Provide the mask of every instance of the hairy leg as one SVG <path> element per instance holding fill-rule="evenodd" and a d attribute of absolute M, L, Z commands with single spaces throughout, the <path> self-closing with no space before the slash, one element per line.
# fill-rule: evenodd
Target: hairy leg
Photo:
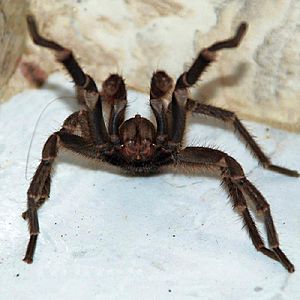
<path fill-rule="evenodd" d="M 291 170 L 283 167 L 272 164 L 271 160 L 269 159 L 245 127 L 241 122 L 234 112 L 222 109 L 214 106 L 198 103 L 194 100 L 188 99 L 187 104 L 187 110 L 197 113 L 210 116 L 221 120 L 232 125 L 236 131 L 240 134 L 245 141 L 250 147 L 252 151 L 264 168 L 289 176 L 295 177 L 299 177 L 299 173 L 295 170 Z"/>
<path fill-rule="evenodd" d="M 240 165 L 234 159 L 223 152 L 209 148 L 199 147 L 187 147 L 178 153 L 175 158 L 175 162 L 183 165 L 201 169 L 213 168 L 221 173 L 222 181 L 228 191 L 234 207 L 242 217 L 251 239 L 256 249 L 271 258 L 280 261 L 289 272 L 294 272 L 294 267 L 293 265 L 279 247 L 279 242 L 277 234 L 270 211 L 269 205 L 262 195 L 246 177 Z M 262 238 L 259 233 L 248 209 L 244 194 L 246 194 L 255 205 L 258 213 L 262 213 L 264 217 L 264 221 L 269 243 L 271 249 L 267 249 Z"/>
<path fill-rule="evenodd" d="M 55 55 L 57 60 L 64 65 L 67 70 L 71 76 L 76 86 L 77 92 L 78 100 L 80 104 L 86 104 L 86 92 L 93 92 L 97 93 L 98 90 L 94 81 L 89 75 L 85 74 L 74 57 L 72 51 L 68 49 L 53 41 L 47 39 L 43 37 L 39 34 L 37 25 L 34 16 L 28 14 L 27 19 L 27 23 L 30 34 L 32 39 L 34 43 L 38 45 L 55 51 Z"/>
<path fill-rule="evenodd" d="M 101 159 L 101 152 L 103 149 L 98 148 L 90 141 L 88 141 L 79 136 L 68 133 L 64 128 L 62 130 L 51 135 L 47 140 L 43 148 L 42 155 L 42 159 L 33 177 L 27 193 L 27 210 L 22 214 L 23 218 L 27 220 L 30 234 L 30 239 L 27 248 L 25 256 L 23 260 L 28 263 L 32 263 L 37 241 L 37 239 L 39 232 L 39 224 L 37 211 L 43 204 L 49 196 L 50 190 L 51 175 L 53 164 L 57 156 L 60 147 L 66 148 L 86 157 Z"/>
<path fill-rule="evenodd" d="M 201 50 L 198 56 L 192 65 L 187 72 L 182 73 L 179 77 L 176 82 L 175 89 L 173 93 L 171 105 L 172 121 L 171 139 L 172 143 L 176 144 L 180 144 L 183 138 L 185 128 L 186 112 L 186 107 L 188 99 L 188 88 L 195 84 L 210 63 L 214 61 L 216 57 L 216 52 L 222 49 L 229 48 L 233 48 L 238 46 L 246 32 L 247 28 L 247 23 L 241 23 L 238 28 L 236 32 L 235 36 L 229 39 L 215 43 L 209 47 Z"/>
<path fill-rule="evenodd" d="M 209 64 L 215 60 L 216 56 L 216 52 L 228 48 L 233 48 L 238 47 L 246 32 L 248 26 L 247 23 L 243 22 L 238 27 L 234 37 L 230 38 L 226 40 L 220 41 L 213 44 L 209 47 L 201 50 L 198 56 L 188 71 L 183 73 L 178 79 L 176 83 L 176 89 L 181 88 L 187 88 L 195 84 L 198 80 L 202 74 L 209 65 Z"/>
<path fill-rule="evenodd" d="M 38 220 L 37 209 L 43 204 L 46 199 L 44 192 L 46 190 L 50 190 L 50 181 L 49 183 L 53 162 L 57 155 L 58 145 L 58 139 L 57 134 L 54 134 L 49 137 L 44 146 L 42 153 L 42 159 L 34 175 L 27 193 L 27 210 L 22 214 L 23 218 L 28 221 L 29 230 L 30 234 L 30 238 L 25 256 L 24 261 L 28 263 L 32 263 L 32 261 L 36 245 L 37 237 L 39 233 L 39 224 Z"/>

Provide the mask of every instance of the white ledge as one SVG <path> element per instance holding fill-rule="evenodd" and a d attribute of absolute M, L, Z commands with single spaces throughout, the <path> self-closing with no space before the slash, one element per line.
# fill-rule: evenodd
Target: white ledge
<path fill-rule="evenodd" d="M 300 232 L 300 191 L 299 178 L 292 178 L 264 170 L 240 141 L 231 131 L 193 117 L 188 127 L 187 144 L 200 145 L 214 145 L 227 152 L 241 163 L 249 179 L 259 188 L 270 204 L 283 250 L 295 265 L 296 273 L 290 274 L 280 265 L 255 250 L 239 218 L 232 210 L 226 194 L 222 189 L 217 179 L 169 173 L 151 177 L 128 177 L 109 167 L 101 170 L 98 166 L 66 153 L 60 156 L 53 177 L 50 198 L 38 213 L 41 230 L 33 264 L 29 266 L 22 261 L 29 235 L 26 223 L 20 216 L 26 205 L 26 192 L 31 179 L 25 179 L 26 157 L 36 120 L 49 102 L 57 97 L 63 97 L 50 105 L 43 114 L 37 126 L 31 149 L 28 167 L 28 178 L 31 178 L 39 161 L 43 144 L 50 133 L 59 128 L 64 118 L 77 108 L 74 100 L 66 98 L 73 95 L 73 86 L 60 76 L 54 75 L 43 89 L 27 91 L 14 97 L 8 102 L 1 105 L 0 148 L 0 176 L 1 192 L 0 225 L 0 257 L 1 279 L 0 294 L 2 299 L 47 299 L 228 299 L 295 299 L 299 298 L 300 262 L 299 242 Z M 244 122 L 275 163 L 300 171 L 299 151 L 300 147 L 300 136 L 249 122 Z M 131 112 L 149 116 L 145 111 L 150 109 L 146 95 L 130 92 L 129 100 Z M 258 222 L 264 238 L 265 234 L 262 223 Z"/>

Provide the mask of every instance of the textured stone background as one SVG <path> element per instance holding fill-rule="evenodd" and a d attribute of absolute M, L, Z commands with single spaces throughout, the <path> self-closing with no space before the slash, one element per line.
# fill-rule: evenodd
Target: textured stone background
<path fill-rule="evenodd" d="M 226 38 L 232 35 L 240 21 L 244 20 L 249 23 L 249 30 L 244 40 L 239 48 L 221 52 L 217 63 L 213 64 L 193 91 L 194 98 L 236 111 L 242 117 L 267 123 L 287 129 L 300 130 L 300 107 L 299 103 L 300 89 L 299 81 L 300 69 L 300 26 L 300 1 L 296 0 L 239 0 L 185 1 L 181 0 L 171 1 L 143 0 L 139 1 L 77 0 L 50 1 L 32 0 L 30 10 L 36 15 L 43 34 L 56 40 L 72 49 L 86 70 L 100 83 L 112 72 L 121 72 L 126 79 L 128 86 L 137 90 L 147 92 L 152 72 L 156 69 L 166 69 L 172 76 L 176 77 L 191 64 L 192 60 L 200 49 L 211 44 L 216 40 Z M 43 62 L 40 66 L 50 72 L 61 68 L 54 62 L 52 54 L 47 50 L 36 47 L 29 42 L 23 61 Z M 14 91 L 24 89 L 24 80 L 17 70 L 13 85 Z M 25 1 L 14 1 L 19 4 Z"/>
<path fill-rule="evenodd" d="M 17 67 L 22 54 L 24 52 L 25 46 L 26 31 L 24 15 L 25 15 L 28 8 L 28 1 L 20 1 L 0 0 L 0 71 L 0 100 L 15 94 L 16 90 L 20 90 L 19 83 L 21 78 L 17 81 L 10 79 Z"/>

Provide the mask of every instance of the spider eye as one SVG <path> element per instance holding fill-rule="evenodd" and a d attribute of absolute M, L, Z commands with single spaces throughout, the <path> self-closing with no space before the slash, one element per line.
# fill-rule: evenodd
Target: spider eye
<path fill-rule="evenodd" d="M 137 151 L 137 147 L 135 141 L 133 140 L 129 140 L 125 142 L 125 148 L 127 149 L 128 153 L 135 153 Z"/>

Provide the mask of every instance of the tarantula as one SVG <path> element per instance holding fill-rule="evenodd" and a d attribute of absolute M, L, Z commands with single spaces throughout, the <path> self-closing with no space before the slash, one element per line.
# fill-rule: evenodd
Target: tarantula
<path fill-rule="evenodd" d="M 46 39 L 39 34 L 34 16 L 27 16 L 27 23 L 33 42 L 38 45 L 54 50 L 56 58 L 67 70 L 75 83 L 77 94 L 77 99 L 83 108 L 79 111 L 72 114 L 65 120 L 61 129 L 50 136 L 43 147 L 42 159 L 34 175 L 28 190 L 27 209 L 22 216 L 28 221 L 30 237 L 24 261 L 28 263 L 32 263 L 39 232 L 39 225 L 37 211 L 49 196 L 52 166 L 57 156 L 59 148 L 65 148 L 89 158 L 107 162 L 126 170 L 136 176 L 150 174 L 158 172 L 162 166 L 172 165 L 176 167 L 185 166 L 190 166 L 199 171 L 204 169 L 214 171 L 219 175 L 233 203 L 233 207 L 241 216 L 251 239 L 256 249 L 271 258 L 282 263 L 289 272 L 294 272 L 294 266 L 279 247 L 279 242 L 271 214 L 269 205 L 263 196 L 253 184 L 247 179 L 240 164 L 226 153 L 214 149 L 202 147 L 187 147 L 183 148 L 182 144 L 185 128 L 187 111 L 207 115 L 231 124 L 244 139 L 260 162 L 267 169 L 290 176 L 299 177 L 299 173 L 273 164 L 260 148 L 239 120 L 235 113 L 216 107 L 199 103 L 189 98 L 188 89 L 196 83 L 201 75 L 215 58 L 218 51 L 227 48 L 234 48 L 238 46 L 247 30 L 247 23 L 243 22 L 239 25 L 235 34 L 232 38 L 217 42 L 207 48 L 202 49 L 188 71 L 181 74 L 174 85 L 172 79 L 163 71 L 155 71 L 151 79 L 150 98 L 150 105 L 156 120 L 156 126 L 147 119 L 138 115 L 125 121 L 125 113 L 127 102 L 127 93 L 123 78 L 117 74 L 112 74 L 104 81 L 100 93 L 92 77 L 83 72 L 70 50 L 53 41 Z M 246 197 L 252 200 L 258 213 L 262 214 L 270 248 L 266 247 L 247 206 Z M 105 124 L 102 111 L 102 103 L 108 103 L 110 108 L 109 123 Z"/>

